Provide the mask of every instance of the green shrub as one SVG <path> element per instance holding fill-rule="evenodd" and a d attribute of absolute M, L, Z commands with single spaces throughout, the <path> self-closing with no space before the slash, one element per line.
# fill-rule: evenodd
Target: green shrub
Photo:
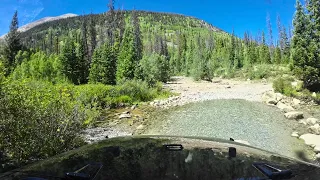
<path fill-rule="evenodd" d="M 279 78 L 275 79 L 273 83 L 273 87 L 276 93 L 277 92 L 281 93 L 287 96 L 297 96 L 297 94 L 296 90 L 292 87 L 291 82 L 287 79 L 280 77 L 282 78 Z"/>
<path fill-rule="evenodd" d="M 74 100 L 75 95 L 72 91 L 72 86 L 68 86 L 54 87 L 51 83 L 28 80 L 16 81 L 8 82 L 3 86 L 2 93 L 0 100 L 0 151 L 5 153 L 7 159 L 18 166 L 24 163 L 39 159 L 43 159 L 77 147 L 83 144 L 82 140 L 79 137 L 79 133 L 83 127 L 83 123 L 86 119 L 85 108 Z"/>

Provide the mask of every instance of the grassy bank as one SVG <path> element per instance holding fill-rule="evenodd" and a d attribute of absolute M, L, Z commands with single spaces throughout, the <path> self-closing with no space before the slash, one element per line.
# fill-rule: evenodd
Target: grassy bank
<path fill-rule="evenodd" d="M 85 144 L 78 135 L 81 130 L 93 124 L 101 115 L 101 113 L 107 109 L 121 107 L 142 102 L 150 101 L 158 97 L 169 96 L 170 93 L 162 90 L 162 86 L 160 83 L 150 88 L 144 81 L 126 81 L 118 85 L 112 86 L 97 84 L 88 84 L 78 86 L 66 83 L 62 84 L 55 84 L 45 81 L 38 81 L 27 79 L 17 81 L 8 79 L 1 82 L 0 117 L 0 151 L 5 158 L 1 160 L 3 164 L 10 164 L 13 166 L 19 166 L 32 161 L 49 157 Z"/>

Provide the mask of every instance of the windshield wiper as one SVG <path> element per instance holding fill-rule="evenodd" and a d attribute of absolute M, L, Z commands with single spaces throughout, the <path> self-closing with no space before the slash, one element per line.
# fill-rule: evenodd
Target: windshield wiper
<path fill-rule="evenodd" d="M 264 163 L 254 163 L 253 166 L 254 167 L 259 171 L 265 175 L 267 177 L 272 180 L 277 180 L 288 179 L 292 179 L 290 178 L 294 177 L 292 171 L 290 170 L 282 170 L 274 167 L 268 164 Z"/>

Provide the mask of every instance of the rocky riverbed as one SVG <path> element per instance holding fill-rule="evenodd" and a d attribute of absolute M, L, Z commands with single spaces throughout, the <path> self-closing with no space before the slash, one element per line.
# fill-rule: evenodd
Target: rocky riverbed
<path fill-rule="evenodd" d="M 231 137 L 254 146 L 261 147 L 281 154 L 293 156 L 294 151 L 305 149 L 309 154 L 313 150 L 317 153 L 318 146 L 313 143 L 309 143 L 317 140 L 318 136 L 309 136 L 308 134 L 316 135 L 319 121 L 314 117 L 304 111 L 300 112 L 301 107 L 305 107 L 303 103 L 296 99 L 291 99 L 272 92 L 272 85 L 264 80 L 260 81 L 242 81 L 219 79 L 215 79 L 211 82 L 194 82 L 191 78 L 181 77 L 174 77 L 172 81 L 164 85 L 165 88 L 179 95 L 164 99 L 155 100 L 147 104 L 129 107 L 113 114 L 112 121 L 99 129 L 95 128 L 86 131 L 85 136 L 88 142 L 94 142 L 106 138 L 118 136 L 141 134 L 153 134 L 206 136 L 218 137 L 226 139 Z M 276 149 L 277 144 L 287 144 L 283 142 L 289 143 L 288 146 L 282 146 L 281 151 Z M 148 107 L 149 109 L 137 115 L 137 109 Z M 174 122 L 177 117 L 179 123 L 175 124 L 170 124 L 170 122 Z M 311 147 L 310 149 L 303 145 L 303 141 Z M 289 152 L 285 149 L 289 147 L 293 147 Z M 214 118 L 216 114 L 219 114 L 220 118 Z M 224 121 L 215 122 L 220 119 Z M 222 100 L 229 100 L 227 103 Z M 192 111 L 192 107 L 197 109 Z M 156 118 L 148 116 L 157 116 Z M 181 111 L 180 107 L 185 110 Z M 154 130 L 158 128 L 158 132 Z"/>

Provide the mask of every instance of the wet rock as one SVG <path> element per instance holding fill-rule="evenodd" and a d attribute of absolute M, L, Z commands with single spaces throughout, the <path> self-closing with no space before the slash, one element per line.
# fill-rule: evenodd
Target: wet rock
<path fill-rule="evenodd" d="M 144 125 L 140 125 L 135 129 L 140 130 L 144 129 Z"/>
<path fill-rule="evenodd" d="M 296 120 L 301 119 L 305 116 L 303 116 L 303 112 L 299 112 L 293 111 L 294 112 L 289 112 L 285 114 L 285 116 L 287 119 Z"/>
<path fill-rule="evenodd" d="M 275 99 L 273 98 L 271 98 L 267 100 L 266 103 L 269 104 L 275 105 L 279 102 Z"/>
<path fill-rule="evenodd" d="M 278 108 L 282 111 L 286 113 L 289 112 L 294 111 L 294 108 L 281 102 L 278 102 L 277 105 Z"/>
<path fill-rule="evenodd" d="M 299 135 L 298 132 L 294 132 L 290 135 L 293 137 L 297 137 L 298 139 Z"/>
<path fill-rule="evenodd" d="M 299 139 L 303 139 L 305 142 L 305 144 L 310 146 L 314 148 L 316 147 L 320 147 L 320 135 L 310 134 L 303 134 L 305 135 L 301 135 L 299 138 Z"/>
<path fill-rule="evenodd" d="M 316 125 L 311 126 L 308 128 L 310 132 L 311 130 L 311 133 L 318 135 L 320 134 L 320 125 L 318 124 L 314 124 Z"/>
<path fill-rule="evenodd" d="M 314 125 L 318 123 L 320 121 L 318 119 L 314 118 L 308 118 L 306 121 L 307 124 L 310 125 Z"/>

